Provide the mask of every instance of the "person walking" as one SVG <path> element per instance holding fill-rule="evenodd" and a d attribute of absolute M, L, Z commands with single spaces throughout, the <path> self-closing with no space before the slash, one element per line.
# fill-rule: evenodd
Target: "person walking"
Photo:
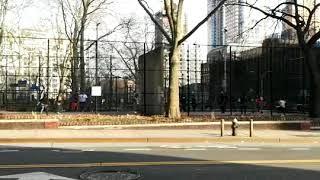
<path fill-rule="evenodd" d="M 46 93 L 44 93 L 43 97 L 39 100 L 40 112 L 42 114 L 44 110 L 48 116 L 48 106 L 47 101 L 48 103 L 48 97 Z"/>
<path fill-rule="evenodd" d="M 79 94 L 79 98 L 80 110 L 82 112 L 85 110 L 88 97 L 84 92 L 82 92 Z"/>
<path fill-rule="evenodd" d="M 285 102 L 284 98 L 283 98 L 279 100 L 279 109 L 283 116 L 284 114 L 285 116 L 286 106 L 286 100 Z"/>

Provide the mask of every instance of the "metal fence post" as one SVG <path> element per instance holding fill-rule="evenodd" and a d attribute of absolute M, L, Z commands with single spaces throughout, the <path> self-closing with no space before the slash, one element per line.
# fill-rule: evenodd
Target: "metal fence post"
<path fill-rule="evenodd" d="M 8 57 L 7 55 L 5 61 L 6 59 L 6 72 L 5 77 L 6 75 L 5 83 L 6 87 L 5 88 L 5 96 L 6 108 L 8 104 Z"/>
<path fill-rule="evenodd" d="M 97 86 L 99 84 L 98 79 L 98 39 L 97 37 L 95 44 L 95 52 L 96 50 L 95 55 L 95 85 Z M 98 109 L 98 98 L 99 97 L 95 96 L 95 113 L 97 113 Z"/>
<path fill-rule="evenodd" d="M 143 94 L 144 92 L 143 96 L 144 94 L 144 115 L 148 114 L 147 113 L 146 98 L 146 88 L 147 90 L 146 85 L 146 79 L 147 81 L 146 76 L 147 76 L 146 69 L 146 43 L 144 43 L 144 50 L 143 48 L 144 52 L 143 61 L 144 65 L 143 66 L 144 74 L 143 78 L 144 76 L 144 84 L 143 82 L 144 86 L 144 89 Z"/>
<path fill-rule="evenodd" d="M 113 67 L 112 62 L 112 53 L 110 56 L 110 63 L 109 61 L 110 65 L 109 64 L 110 68 L 109 71 L 110 77 L 110 101 L 109 105 L 110 104 L 109 108 L 110 110 L 112 109 L 113 97 L 112 98 L 113 94 L 113 79 L 112 75 L 113 77 L 112 72 L 112 65 Z"/>
<path fill-rule="evenodd" d="M 270 109 L 270 113 L 272 117 L 273 115 L 273 75 L 272 77 L 273 73 L 272 71 L 273 69 L 272 65 L 273 67 L 272 61 L 273 63 L 272 57 L 273 59 L 273 54 L 272 47 L 270 47 L 270 57 L 269 61 L 270 61 L 269 67 L 270 75 L 270 106 L 271 104 Z"/>
<path fill-rule="evenodd" d="M 187 93 L 187 106 L 188 116 L 190 116 L 190 62 L 189 55 L 190 51 L 189 46 L 188 44 L 187 55 L 187 88 L 188 86 Z"/>
<path fill-rule="evenodd" d="M 38 85 L 38 102 L 40 100 L 41 96 L 40 85 L 41 87 L 41 57 L 39 54 L 39 59 L 38 57 L 39 61 L 38 67 L 39 65 L 38 70 L 38 82 L 39 80 Z"/>
<path fill-rule="evenodd" d="M 116 99 L 115 103 L 116 107 L 116 111 L 118 111 L 118 76 L 116 76 L 115 79 L 115 101 Z"/>
<path fill-rule="evenodd" d="M 47 102 L 46 102 L 48 106 L 49 104 L 49 88 L 50 84 L 49 79 L 50 81 L 50 74 L 49 76 L 50 72 L 50 41 L 48 38 L 47 43 L 47 100 L 46 98 Z"/>
<path fill-rule="evenodd" d="M 229 97 L 230 111 L 230 115 L 232 115 L 232 46 L 228 47 L 231 48 L 228 50 L 230 50 L 229 65 L 229 72 L 230 70 L 229 75 Z"/>

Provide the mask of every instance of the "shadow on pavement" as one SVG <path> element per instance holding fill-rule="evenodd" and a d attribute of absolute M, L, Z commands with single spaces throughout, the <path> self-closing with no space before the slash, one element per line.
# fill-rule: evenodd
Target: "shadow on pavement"
<path fill-rule="evenodd" d="M 308 164 L 307 167 L 312 166 L 318 167 L 319 171 L 314 170 L 300 169 L 296 168 L 292 163 L 289 167 L 273 167 L 270 165 L 254 165 L 242 164 L 220 163 L 217 160 L 217 164 L 174 165 L 154 165 L 128 166 L 90 167 L 63 167 L 25 168 L 6 168 L 6 165 L 19 165 L 42 164 L 73 164 L 92 163 L 103 162 L 107 163 L 132 162 L 148 162 L 197 161 L 202 161 L 198 159 L 183 158 L 171 156 L 150 155 L 143 152 L 139 153 L 103 151 L 83 151 L 75 149 L 59 148 L 40 148 L 11 146 L 0 146 L 0 176 L 14 174 L 32 172 L 46 172 L 77 179 L 81 173 L 88 171 L 110 170 L 111 171 L 117 170 L 124 171 L 128 170 L 138 172 L 147 180 L 235 180 L 314 180 L 319 179 L 320 175 L 320 171 L 319 164 Z M 213 152 L 212 156 L 216 155 Z"/>

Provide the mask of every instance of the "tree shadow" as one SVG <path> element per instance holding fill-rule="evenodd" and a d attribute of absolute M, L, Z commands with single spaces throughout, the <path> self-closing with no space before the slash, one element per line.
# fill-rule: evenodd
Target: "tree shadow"
<path fill-rule="evenodd" d="M 144 179 L 157 180 L 212 180 L 216 179 L 221 180 L 298 180 L 318 180 L 320 176 L 320 164 L 299 164 L 300 167 L 295 167 L 295 164 L 261 165 L 242 164 L 232 163 L 225 163 L 217 160 L 215 164 L 214 162 L 208 164 L 202 159 L 178 157 L 174 157 L 174 154 L 166 156 L 162 155 L 154 155 L 144 152 L 137 153 L 131 152 L 114 152 L 110 148 L 110 151 L 83 151 L 76 149 L 64 148 L 36 147 L 6 146 L 0 146 L 0 176 L 14 174 L 33 172 L 45 172 L 77 179 L 81 173 L 89 171 L 134 171 L 140 173 Z M 87 167 L 63 167 L 23 168 L 6 168 L 6 165 L 51 164 L 73 164 L 96 163 L 120 163 L 124 163 L 128 162 L 132 163 L 143 162 L 201 162 L 192 165 L 192 163 L 182 164 L 169 163 L 154 165 L 156 164 L 146 165 L 120 165 L 101 167 L 97 166 Z M 275 167 L 277 166 L 289 166 L 287 167 Z M 205 163 L 201 164 L 202 160 Z M 213 151 L 213 156 L 215 155 Z"/>

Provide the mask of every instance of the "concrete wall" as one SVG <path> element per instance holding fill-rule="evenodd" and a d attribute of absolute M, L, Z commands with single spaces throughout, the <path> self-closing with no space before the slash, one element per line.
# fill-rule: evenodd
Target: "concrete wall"
<path fill-rule="evenodd" d="M 137 92 L 138 90 L 139 98 L 140 112 L 146 115 L 160 115 L 164 114 L 164 84 L 163 53 L 163 49 L 160 47 L 143 55 L 139 57 L 139 64 L 138 83 Z M 146 101 L 143 101 L 145 97 Z"/>

